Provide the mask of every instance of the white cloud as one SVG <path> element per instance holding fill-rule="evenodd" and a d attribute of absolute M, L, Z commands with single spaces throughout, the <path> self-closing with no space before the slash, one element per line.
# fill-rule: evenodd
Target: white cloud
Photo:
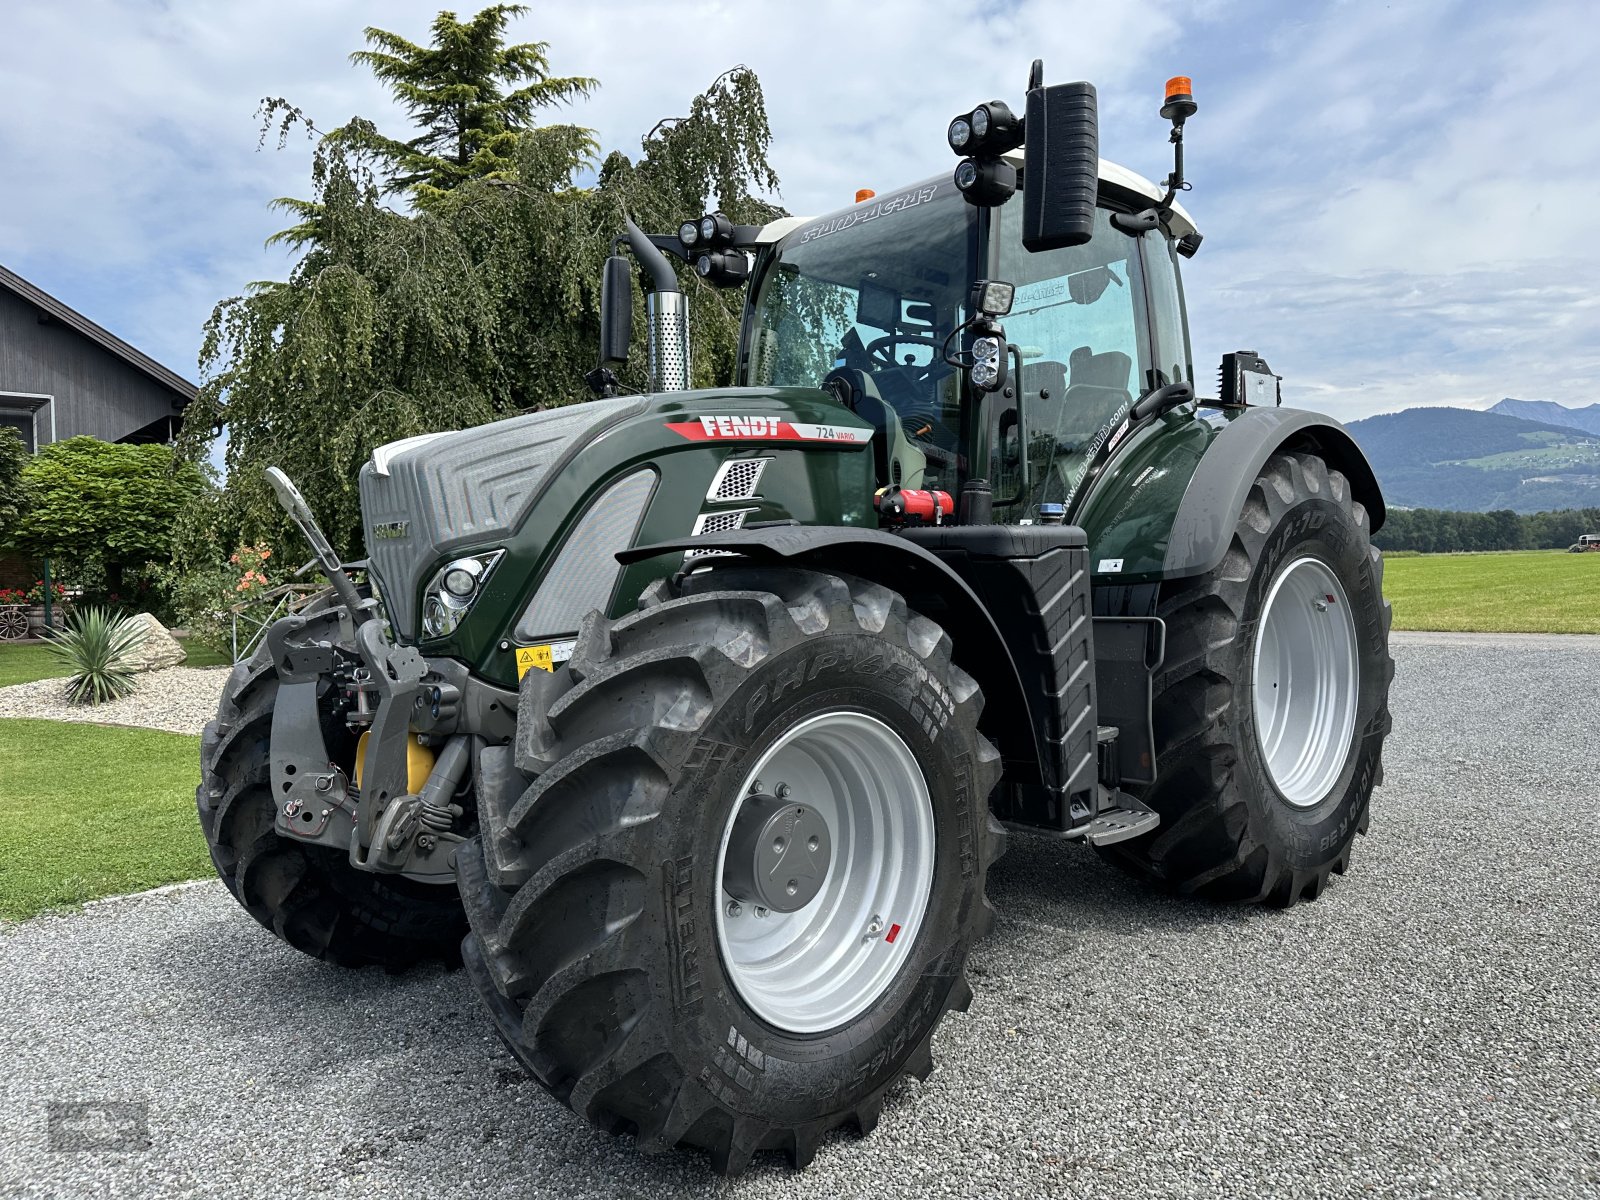
<path fill-rule="evenodd" d="M 556 71 L 599 76 L 603 88 L 570 117 L 598 129 L 604 146 L 636 153 L 639 135 L 737 61 L 755 68 L 766 90 L 783 201 L 796 212 L 837 208 L 863 186 L 885 189 L 952 166 L 942 138 L 948 116 L 979 99 L 1019 96 L 1029 59 L 1042 55 L 1050 79 L 1091 78 L 1101 87 L 1103 152 L 1155 178 L 1169 168 L 1164 130 L 1155 117 L 1161 79 L 1180 70 L 1195 76 L 1201 108 L 1188 133 L 1192 205 L 1208 242 L 1186 271 L 1198 369 L 1205 381 L 1222 350 L 1251 345 L 1285 373 L 1288 395 L 1346 418 L 1417 403 L 1489 403 L 1504 393 L 1585 402 L 1596 368 L 1600 317 L 1590 290 L 1600 253 L 1584 226 L 1587 193 L 1600 168 L 1587 91 L 1596 38 L 1586 4 L 1541 0 L 1508 9 L 1461 3 L 1283 5 L 1266 0 L 1218 0 L 1188 7 L 1062 0 L 976 6 L 951 0 L 891 3 L 621 3 L 539 6 L 511 32 L 548 41 Z M 0 259 L 170 364 L 193 375 L 200 325 L 215 300 L 287 267 L 262 241 L 284 221 L 266 207 L 272 196 L 306 194 L 307 145 L 256 152 L 255 106 L 263 95 L 284 95 L 328 127 L 359 111 L 396 124 L 394 109 L 370 75 L 345 61 L 369 23 L 422 40 L 440 2 L 80 0 L 74 4 L 10 5 L 1 50 Z"/>

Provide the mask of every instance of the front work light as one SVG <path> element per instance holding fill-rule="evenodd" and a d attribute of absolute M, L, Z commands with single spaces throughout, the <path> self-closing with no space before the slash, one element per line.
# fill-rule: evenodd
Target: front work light
<path fill-rule="evenodd" d="M 742 250 L 703 252 L 696 257 L 694 265 L 697 274 L 714 286 L 723 288 L 741 286 L 749 276 L 749 260 Z"/>
<path fill-rule="evenodd" d="M 954 184 L 969 202 L 980 207 L 993 207 L 1004 203 L 1017 189 L 1017 173 L 1014 165 L 999 158 L 968 158 L 958 165 L 954 174 Z"/>
<path fill-rule="evenodd" d="M 1013 304 L 1015 288 L 1012 284 L 999 280 L 979 280 L 974 284 L 970 306 L 971 310 L 989 317 L 1001 317 L 1009 314 Z"/>
<path fill-rule="evenodd" d="M 1020 146 L 1023 141 L 1023 123 L 1002 101 L 990 101 L 954 118 L 949 124 L 947 138 L 950 147 L 956 154 L 976 156 L 996 156 Z"/>
<path fill-rule="evenodd" d="M 683 246 L 691 249 L 699 239 L 699 226 L 698 222 L 691 220 L 681 223 L 678 232 L 678 237 Z"/>
<path fill-rule="evenodd" d="M 985 335 L 974 340 L 971 347 L 972 360 L 969 370 L 969 377 L 973 386 L 984 392 L 995 392 L 1004 385 L 1006 377 L 1006 345 L 1003 335 Z"/>

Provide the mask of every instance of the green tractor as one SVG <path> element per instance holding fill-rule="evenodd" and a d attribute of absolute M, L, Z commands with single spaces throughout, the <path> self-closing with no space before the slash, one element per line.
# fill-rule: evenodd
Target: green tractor
<path fill-rule="evenodd" d="M 1036 63 L 1021 114 L 990 101 L 950 123 L 956 171 L 827 215 L 744 228 L 715 212 L 662 236 L 629 225 L 604 268 L 602 355 L 591 401 L 380 447 L 360 476 L 368 560 L 342 564 L 287 477 L 272 480 L 333 584 L 320 600 L 272 626 L 259 653 L 236 669 L 203 743 L 199 814 L 218 872 L 245 910 L 287 943 L 326 961 L 391 968 L 459 955 L 507 1046 L 550 1094 L 600 1128 L 632 1134 L 643 1151 L 701 1146 L 726 1173 L 773 1149 L 803 1166 L 833 1128 L 872 1130 L 889 1087 L 931 1070 L 930 1040 L 944 1012 L 970 1004 L 965 959 L 994 921 L 984 883 L 1010 832 L 1084 841 L 1112 863 L 1156 885 L 1210 899 L 1286 905 L 1315 898 L 1346 866 L 1380 776 L 1391 668 L 1380 556 L 1370 543 L 1385 506 L 1365 457 L 1336 421 L 1278 406 L 1278 380 L 1255 353 L 1227 355 L 1217 399 L 1196 397 L 1179 268 L 1201 237 L 1181 206 L 1183 122 L 1195 109 L 1185 78 L 1168 85 L 1176 165 L 1163 188 L 1098 158 L 1095 89 L 1084 83 L 1045 86 Z M 747 289 L 736 378 L 729 387 L 689 390 L 687 306 L 673 258 L 711 285 Z M 647 284 L 650 393 L 622 394 L 610 365 L 628 355 L 636 274 Z"/>

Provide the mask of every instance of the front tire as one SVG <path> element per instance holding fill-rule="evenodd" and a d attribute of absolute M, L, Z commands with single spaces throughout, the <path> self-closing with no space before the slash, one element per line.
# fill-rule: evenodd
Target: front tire
<path fill-rule="evenodd" d="M 218 876 L 238 902 L 261 925 L 283 941 L 309 955 L 347 967 L 375 965 L 396 971 L 427 960 L 457 963 L 466 921 L 454 888 L 369 873 L 351 866 L 346 853 L 329 847 L 289 841 L 275 831 L 276 803 L 271 791 L 270 748 L 273 707 L 280 681 L 264 645 L 249 661 L 233 667 L 215 718 L 205 726 L 201 747 L 202 778 L 196 794 L 198 817 Z M 330 753 L 349 770 L 354 759 L 354 741 L 339 714 L 324 710 L 323 731 Z"/>
<path fill-rule="evenodd" d="M 707 1148 L 720 1172 L 739 1172 L 758 1150 L 782 1150 L 803 1167 L 826 1132 L 849 1122 L 869 1132 L 888 1088 L 905 1073 L 927 1077 L 932 1032 L 945 1011 L 970 1002 L 963 971 L 968 949 L 993 923 L 983 881 L 1004 840 L 985 803 L 1000 773 L 999 755 L 976 730 L 982 700 L 974 680 L 952 664 L 950 637 L 885 587 L 815 572 L 728 567 L 689 577 L 676 600 L 659 584 L 635 613 L 612 623 L 592 614 L 570 663 L 553 677 L 532 671 L 525 680 L 515 758 L 531 783 L 498 814 L 484 797 L 481 837 L 462 851 L 460 882 L 472 928 L 463 957 L 507 1044 L 549 1093 L 602 1129 L 634 1133 L 647 1153 L 685 1145 Z M 805 908 L 759 916 L 750 905 L 776 902 L 805 875 L 784 870 L 761 897 L 730 881 L 745 806 L 780 802 L 809 804 L 794 832 L 831 856 Z M 885 909 L 911 895 L 904 912 L 851 910 L 862 859 L 916 876 L 915 854 L 899 858 L 884 832 L 928 848 L 922 885 L 882 888 Z M 860 827 L 847 825 L 845 809 L 868 792 L 883 803 Z M 778 849 L 789 826 L 761 826 L 765 845 Z M 832 940 L 833 950 L 807 959 L 804 948 Z M 840 921 L 810 920 L 832 904 Z"/>
<path fill-rule="evenodd" d="M 1288 905 L 1319 896 L 1331 876 L 1347 870 L 1353 839 L 1368 828 L 1371 793 L 1382 777 L 1381 751 L 1391 723 L 1386 699 L 1394 667 L 1387 648 L 1392 613 L 1382 594 L 1383 556 L 1371 544 L 1367 510 L 1353 498 L 1347 478 L 1309 453 L 1281 453 L 1268 460 L 1247 498 L 1226 556 L 1210 574 L 1164 585 L 1157 614 L 1167 622 L 1167 654 L 1153 703 L 1158 781 L 1139 796 L 1162 816 L 1161 826 L 1147 836 L 1100 849 L 1103 856 L 1125 869 L 1177 891 L 1216 899 Z"/>

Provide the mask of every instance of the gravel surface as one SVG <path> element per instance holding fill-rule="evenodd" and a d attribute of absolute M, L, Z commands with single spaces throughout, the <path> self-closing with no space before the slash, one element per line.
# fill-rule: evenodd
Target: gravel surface
<path fill-rule="evenodd" d="M 1600 1193 L 1600 851 L 1595 780 L 1600 637 L 1545 646 L 1396 638 L 1395 730 L 1371 829 L 1350 870 L 1317 902 L 1280 913 L 1164 899 L 1117 875 L 1080 847 L 1018 837 L 992 877 L 1000 924 L 972 961 L 975 1004 L 942 1025 L 930 1081 L 901 1088 L 873 1136 L 836 1135 L 804 1174 L 765 1158 L 738 1181 L 718 1181 L 698 1155 L 640 1158 L 629 1141 L 594 1133 L 528 1082 L 492 1036 L 461 973 L 344 973 L 283 949 L 212 883 L 96 904 L 76 915 L 41 918 L 0 933 L 0 977 L 9 1000 L 0 1019 L 0 1193 L 33 1197 L 94 1196 L 749 1196 L 1595 1196 Z M 47 1103 L 109 1100 L 148 1104 L 148 1149 L 47 1151 Z"/>
<path fill-rule="evenodd" d="M 129 697 L 94 706 L 69 703 L 64 694 L 64 679 L 54 678 L 0 688 L 0 717 L 26 717 L 70 721 L 138 726 L 197 735 L 215 714 L 230 669 L 223 667 L 198 668 L 172 667 L 136 676 L 136 689 Z"/>

